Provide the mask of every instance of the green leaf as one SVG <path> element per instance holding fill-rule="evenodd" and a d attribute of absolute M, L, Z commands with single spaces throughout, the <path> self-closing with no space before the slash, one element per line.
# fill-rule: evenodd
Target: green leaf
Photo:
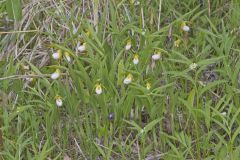
<path fill-rule="evenodd" d="M 240 133 L 240 125 L 236 130 L 231 138 L 232 143 L 234 143 L 234 142 L 236 138 Z"/>
<path fill-rule="evenodd" d="M 188 80 L 193 83 L 191 84 L 194 84 L 195 83 L 192 77 L 187 74 L 186 72 L 172 71 L 167 71 L 169 72 L 165 72 L 165 74 L 173 75 L 173 77 L 177 77 L 180 78 L 180 77 L 184 79 Z"/>
<path fill-rule="evenodd" d="M 154 126 L 162 120 L 163 119 L 158 118 L 160 119 L 156 119 L 151 122 L 144 127 L 144 130 L 147 134 L 148 131 L 152 130 Z"/>
<path fill-rule="evenodd" d="M 14 64 L 14 58 L 12 57 L 10 57 L 10 59 L 5 71 L 3 77 L 7 77 L 15 74 L 16 72 L 16 66 Z M 3 90 L 6 91 L 7 91 L 10 85 L 11 80 L 10 79 L 6 79 L 2 81 Z"/>
<path fill-rule="evenodd" d="M 199 96 L 203 95 L 203 92 L 204 94 L 207 90 L 208 91 L 214 87 L 216 87 L 216 86 L 227 82 L 224 80 L 220 80 L 218 81 L 217 81 L 210 83 L 204 87 L 204 88 L 200 90 Z"/>
<path fill-rule="evenodd" d="M 154 94 L 160 93 L 164 91 L 165 91 L 166 88 L 170 87 L 175 85 L 175 83 L 170 83 L 168 84 L 167 84 L 163 86 L 158 87 L 152 90 L 152 93 L 156 93 Z"/>
<path fill-rule="evenodd" d="M 210 64 L 213 64 L 217 62 L 219 62 L 226 56 L 222 56 L 218 57 L 209 59 L 205 59 L 198 62 L 196 63 L 201 66 L 201 65 L 205 65 L 206 66 Z"/>
<path fill-rule="evenodd" d="M 8 15 L 10 18 L 18 21 L 21 20 L 22 16 L 22 9 L 20 0 L 7 0 L 6 3 L 6 8 Z"/>
<path fill-rule="evenodd" d="M 118 65 L 118 72 L 117 81 L 117 85 L 121 85 L 123 81 L 124 77 L 124 72 L 125 74 L 124 69 L 124 64 L 123 60 L 120 60 L 120 61 Z"/>
<path fill-rule="evenodd" d="M 206 104 L 205 111 L 205 120 L 206 126 L 209 130 L 210 128 L 211 122 L 210 124 L 211 120 L 211 114 L 210 107 L 211 109 L 210 104 Z M 210 100 L 210 102 L 211 102 L 211 101 Z"/>
<path fill-rule="evenodd" d="M 133 126 L 133 128 L 137 130 L 139 133 L 142 129 L 136 122 L 132 121 L 130 121 L 124 120 L 124 121 L 132 126 Z"/>
<path fill-rule="evenodd" d="M 100 154 L 104 157 L 106 157 L 106 155 L 104 151 L 100 146 L 98 146 L 100 145 L 95 142 L 93 142 Z"/>
<path fill-rule="evenodd" d="M 188 99 L 188 103 L 191 104 L 189 105 L 193 107 L 194 103 L 195 95 L 195 89 L 191 89 L 193 90 L 189 93 Z"/>
<path fill-rule="evenodd" d="M 27 105 L 25 106 L 21 106 L 17 107 L 16 111 L 12 112 L 9 116 L 9 121 L 13 120 L 16 116 L 21 114 L 23 112 L 27 110 L 29 110 L 27 109 L 34 107 L 31 105 Z"/>

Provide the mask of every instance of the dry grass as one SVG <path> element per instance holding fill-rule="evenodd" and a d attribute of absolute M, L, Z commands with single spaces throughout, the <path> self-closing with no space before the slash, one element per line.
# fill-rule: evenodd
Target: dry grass
<path fill-rule="evenodd" d="M 7 159 L 113 159 L 206 159 L 235 159 L 239 157 L 240 147 L 239 133 L 240 129 L 239 112 L 240 75 L 239 46 L 240 24 L 238 19 L 240 15 L 240 7 L 238 1 L 232 0 L 221 0 L 217 1 L 203 0 L 151 0 L 147 1 L 121 0 L 83 0 L 79 1 L 69 0 L 37 0 L 27 1 L 23 0 L 23 16 L 21 21 L 10 20 L 6 12 L 1 12 L 0 27 L 0 100 L 1 112 L 0 123 L 1 127 L 0 138 L 0 145 L 3 149 L 0 153 L 0 158 Z M 69 53 L 72 59 L 72 63 L 67 63 L 65 59 L 55 61 L 51 55 L 57 50 Z M 122 83 L 128 72 L 134 76 L 132 84 L 127 86 Z M 61 77 L 57 80 L 51 80 L 51 74 L 57 68 L 61 70 Z M 83 42 L 87 43 L 88 49 L 83 55 L 77 47 Z M 181 25 L 185 20 L 189 26 L 191 31 L 186 33 L 181 30 Z M 55 98 L 60 95 L 63 101 L 63 107 L 57 108 L 55 102 Z M 158 62 L 152 59 L 152 54 L 161 50 L 161 58 Z M 132 64 L 132 60 L 135 53 L 139 55 L 140 62 L 137 66 Z M 103 93 L 99 96 L 94 93 L 98 84 L 102 85 Z M 132 48 L 128 51 L 123 50 L 129 38 L 132 43 Z M 177 39 L 181 40 L 180 47 L 175 47 L 174 43 Z M 146 89 L 147 82 L 151 82 L 151 90 Z M 192 70 L 190 66 L 195 63 L 197 67 Z M 33 77 L 33 82 L 26 81 Z M 91 32 L 89 37 L 86 32 Z"/>

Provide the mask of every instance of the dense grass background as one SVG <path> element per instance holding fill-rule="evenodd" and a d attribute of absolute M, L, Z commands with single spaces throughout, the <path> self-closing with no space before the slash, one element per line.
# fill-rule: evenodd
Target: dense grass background
<path fill-rule="evenodd" d="M 240 156 L 240 59 L 240 40 L 240 0 L 138 0 L 83 0 L 79 1 L 69 0 L 46 0 L 22 1 L 22 15 L 21 20 L 11 20 L 5 9 L 6 1 L 2 0 L 0 4 L 0 106 L 1 115 L 0 120 L 1 129 L 0 140 L 1 146 L 0 157 L 5 160 L 28 159 L 42 160 L 47 159 L 123 159 L 145 159 L 149 160 L 162 159 L 226 159 L 237 160 Z M 64 56 L 59 60 L 54 60 L 51 55 L 58 50 L 69 53 L 72 60 L 69 64 Z M 53 81 L 50 76 L 57 69 L 61 70 L 61 76 Z M 130 72 L 134 80 L 128 85 L 123 83 L 124 79 Z M 80 53 L 77 48 L 82 42 L 86 43 L 86 52 Z M 56 107 L 55 96 L 60 96 L 64 104 L 60 107 Z M 181 31 L 181 25 L 185 21 L 190 28 L 189 32 Z M 104 91 L 99 96 L 94 91 L 99 83 Z M 157 52 L 161 52 L 161 59 L 154 61 L 151 56 Z M 135 66 L 132 61 L 136 53 L 139 58 L 139 63 Z M 125 46 L 130 39 L 132 47 L 126 52 Z M 196 69 L 190 69 L 193 63 L 197 64 Z M 180 41 L 178 48 L 173 44 Z"/>

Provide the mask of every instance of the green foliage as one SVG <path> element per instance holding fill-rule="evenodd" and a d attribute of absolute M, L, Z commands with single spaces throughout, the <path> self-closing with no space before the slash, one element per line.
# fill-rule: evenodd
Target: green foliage
<path fill-rule="evenodd" d="M 5 3 L 6 6 L 6 10 L 8 14 L 9 18 L 13 19 L 18 21 L 21 20 L 22 16 L 22 11 L 21 0 L 6 0 Z"/>
<path fill-rule="evenodd" d="M 18 30 L 25 30 L 21 33 L 11 33 L 1 36 L 0 47 L 4 54 L 0 58 L 0 134 L 0 143 L 2 147 L 0 154 L 1 159 L 63 159 L 66 154 L 73 159 L 205 159 L 238 159 L 240 152 L 240 141 L 239 137 L 240 127 L 239 90 L 240 83 L 239 38 L 239 4 L 235 1 L 210 1 L 210 7 L 207 1 L 191 0 L 176 1 L 170 0 L 136 1 L 117 0 L 111 1 L 86 1 L 32 2 L 22 1 L 8 0 L 5 3 L 9 17 L 15 20 L 21 20 L 21 8 L 27 9 L 32 6 L 29 17 L 22 19 L 19 24 L 27 26 L 19 26 Z M 190 29 L 187 33 L 181 27 L 186 24 Z M 37 32 L 26 32 L 36 27 Z M 133 59 L 137 57 L 139 61 L 135 65 Z M 127 49 L 127 43 L 131 43 L 131 47 Z M 58 78 L 52 78 L 54 73 Z M 2 12 L 1 16 L 7 16 Z"/>

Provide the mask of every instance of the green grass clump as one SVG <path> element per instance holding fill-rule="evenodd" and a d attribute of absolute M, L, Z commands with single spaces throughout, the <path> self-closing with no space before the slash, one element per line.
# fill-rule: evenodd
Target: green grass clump
<path fill-rule="evenodd" d="M 96 0 L 86 1 L 22 1 L 22 17 L 20 21 L 11 20 L 4 7 L 0 7 L 0 112 L 0 158 L 5 159 L 35 159 L 39 160 L 50 159 L 145 159 L 149 160 L 158 159 L 227 159 L 238 160 L 240 155 L 240 101 L 239 97 L 240 91 L 240 46 L 238 38 L 240 34 L 240 3 L 236 0 L 220 0 L 216 1 L 200 0 L 154 0 L 150 1 L 138 0 Z M 6 1 L 2 1 L 1 6 L 6 5 Z"/>

